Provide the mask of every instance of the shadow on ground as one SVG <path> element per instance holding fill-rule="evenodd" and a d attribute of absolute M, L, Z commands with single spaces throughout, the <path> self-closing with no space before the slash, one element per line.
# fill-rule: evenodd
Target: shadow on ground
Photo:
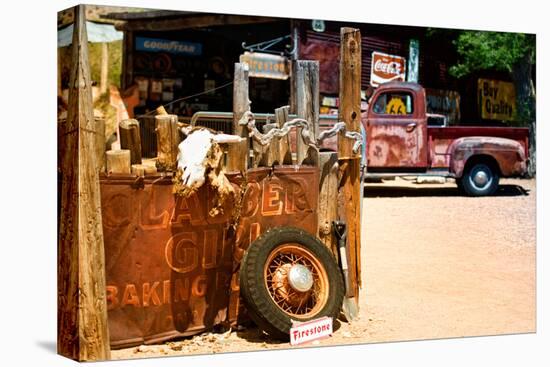
<path fill-rule="evenodd" d="M 47 351 L 54 354 L 57 354 L 57 345 L 55 341 L 38 341 L 36 342 L 37 346 L 38 346 Z"/>
<path fill-rule="evenodd" d="M 380 184 L 375 186 L 364 186 L 363 196 L 368 198 L 379 197 L 450 197 L 454 196 L 461 197 L 466 195 L 462 193 L 455 187 L 433 187 L 435 186 L 425 187 L 420 186 L 414 187 L 403 187 Z M 530 190 L 526 189 L 519 185 L 504 184 L 500 186 L 496 193 L 492 196 L 501 197 L 524 196 L 528 196 Z"/>

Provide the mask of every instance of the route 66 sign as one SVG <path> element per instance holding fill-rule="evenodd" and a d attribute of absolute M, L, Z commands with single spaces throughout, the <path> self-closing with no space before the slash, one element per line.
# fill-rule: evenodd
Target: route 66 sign
<path fill-rule="evenodd" d="M 317 32 L 324 32 L 325 30 L 326 29 L 324 20 L 314 20 L 316 19 L 312 20 L 312 29 Z"/>

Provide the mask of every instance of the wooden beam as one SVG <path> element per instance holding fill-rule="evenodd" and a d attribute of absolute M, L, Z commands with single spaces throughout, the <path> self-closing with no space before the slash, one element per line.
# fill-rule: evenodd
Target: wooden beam
<path fill-rule="evenodd" d="M 228 151 L 227 171 L 239 171 L 244 173 L 248 169 L 249 153 L 249 145 L 248 130 L 246 126 L 239 125 L 239 122 L 245 112 L 250 111 L 249 88 L 249 76 L 248 65 L 244 63 L 235 63 L 234 72 L 233 95 L 233 134 L 246 138 L 242 143 L 236 144 L 229 144 Z"/>
<path fill-rule="evenodd" d="M 130 87 L 133 83 L 133 64 L 134 42 L 134 32 L 130 31 L 125 31 L 123 35 L 122 65 L 121 82 L 121 89 L 125 90 Z"/>
<path fill-rule="evenodd" d="M 76 15 L 72 46 L 73 47 L 67 122 L 62 128 L 62 142 L 60 200 L 60 218 L 58 242 L 58 335 L 57 346 L 59 354 L 80 361 L 93 361 L 110 359 L 109 336 L 107 315 L 104 249 L 99 181 L 95 151 L 96 141 L 96 127 L 94 123 L 84 6 L 76 6 Z"/>
<path fill-rule="evenodd" d="M 180 140 L 177 115 L 155 115 L 156 124 L 157 146 L 157 167 L 159 171 L 175 171 L 177 164 L 178 147 Z"/>
<path fill-rule="evenodd" d="M 140 129 L 139 122 L 134 119 L 128 119 L 120 122 L 119 127 L 121 149 L 128 149 L 131 154 L 131 164 L 141 164 L 142 162 L 141 140 L 140 135 Z"/>
<path fill-rule="evenodd" d="M 296 63 L 295 85 L 296 89 L 296 108 L 298 117 L 307 120 L 310 132 L 314 133 L 314 138 L 318 136 L 319 116 L 319 61 L 308 61 L 298 60 Z M 299 128 L 296 143 L 297 164 L 318 165 L 319 159 L 318 152 L 313 148 L 306 145 L 300 135 L 300 130 Z"/>
<path fill-rule="evenodd" d="M 131 154 L 130 150 L 124 149 L 119 150 L 110 150 L 106 152 L 106 159 L 107 173 L 110 174 L 127 174 L 127 175 L 131 173 Z"/>
<path fill-rule="evenodd" d="M 320 173 L 319 204 L 318 208 L 319 216 L 319 238 L 333 253 L 336 259 L 338 256 L 338 244 L 334 235 L 332 227 L 332 222 L 337 218 L 338 212 L 337 198 L 338 194 L 338 156 L 336 152 L 320 152 Z"/>
<path fill-rule="evenodd" d="M 361 267 L 360 256 L 361 242 L 360 203 L 362 199 L 360 173 L 361 152 L 353 153 L 353 146 L 354 140 L 345 137 L 341 131 L 338 136 L 338 143 L 341 180 L 340 184 L 343 203 L 343 210 L 347 227 L 347 242 L 350 283 L 353 295 L 358 303 L 359 289 L 361 282 Z M 340 82 L 339 86 L 340 92 L 339 120 L 346 122 L 346 130 L 360 132 L 360 115 L 361 51 L 361 37 L 359 29 L 341 28 L 340 55 Z"/>
<path fill-rule="evenodd" d="M 290 135 L 285 136 L 285 137 L 278 139 L 279 147 L 278 151 L 279 155 L 278 162 L 282 165 L 292 165 L 292 153 L 290 143 Z M 284 123 L 288 121 L 289 112 L 290 106 L 283 106 L 275 109 L 275 118 L 278 128 L 283 128 Z"/>
<path fill-rule="evenodd" d="M 100 93 L 101 95 L 107 92 L 108 88 L 108 80 L 109 62 L 108 43 L 104 41 L 101 45 L 102 49 L 101 57 L 100 80 Z"/>
<path fill-rule="evenodd" d="M 280 155 L 279 150 L 279 138 L 275 137 L 271 140 L 270 144 L 263 148 L 258 164 L 259 167 L 272 167 L 270 166 L 281 164 L 279 158 Z M 263 126 L 263 133 L 266 134 L 273 129 L 279 128 L 276 123 L 268 123 Z M 257 142 L 253 141 L 253 144 L 257 144 Z"/>
<path fill-rule="evenodd" d="M 104 172 L 106 165 L 106 145 L 105 122 L 105 118 L 101 117 L 102 118 L 95 118 L 96 132 L 96 147 L 95 145 L 96 150 L 97 164 L 98 172 Z"/>
<path fill-rule="evenodd" d="M 119 30 L 138 31 L 168 31 L 186 29 L 230 25 L 237 25 L 263 23 L 278 21 L 278 19 L 274 18 L 255 16 L 227 15 L 219 14 L 207 14 L 205 15 L 195 15 L 166 18 L 131 20 L 124 23 L 115 25 Z"/>
<path fill-rule="evenodd" d="M 360 132 L 361 116 L 360 106 L 361 90 L 360 80 L 361 76 L 361 45 L 360 30 L 349 28 L 341 28 L 340 59 L 340 90 L 339 97 L 340 101 L 339 112 L 339 121 L 345 121 L 347 131 L 351 131 Z M 355 140 L 344 137 L 344 131 L 341 131 L 338 136 L 339 159 L 343 159 L 360 158 L 360 152 L 354 153 L 352 149 Z"/>

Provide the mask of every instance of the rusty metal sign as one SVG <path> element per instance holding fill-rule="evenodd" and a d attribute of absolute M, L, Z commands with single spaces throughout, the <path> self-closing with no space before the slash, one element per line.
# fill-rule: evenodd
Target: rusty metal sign
<path fill-rule="evenodd" d="M 437 89 L 430 88 L 426 88 L 426 103 L 427 113 L 432 113 L 446 115 L 450 125 L 455 125 L 459 123 L 460 119 L 460 95 L 457 91 Z"/>
<path fill-rule="evenodd" d="M 224 205 L 222 214 L 210 218 L 208 214 L 214 203 L 214 192 L 206 184 L 187 200 L 172 193 L 172 183 L 170 177 L 152 176 L 140 181 L 134 176 L 109 176 L 101 178 L 101 188 L 106 266 L 108 316 L 112 349 L 161 342 L 175 337 L 197 334 L 221 323 L 235 323 L 239 317 L 238 271 L 241 258 L 252 241 L 268 229 L 276 226 L 291 225 L 315 234 L 317 227 L 317 211 L 318 191 L 307 188 L 318 187 L 318 168 L 310 167 L 281 166 L 273 168 L 260 168 L 248 171 L 245 186 L 242 176 L 236 174 L 229 177 L 237 193 L 236 200 L 229 200 Z M 239 207 L 239 219 L 235 228 L 231 226 L 236 207 Z"/>
<path fill-rule="evenodd" d="M 494 120 L 513 121 L 516 117 L 516 95 L 515 88 L 513 83 L 496 80 L 483 79 L 479 78 L 478 81 L 478 106 L 481 113 L 481 118 Z"/>
<path fill-rule="evenodd" d="M 400 56 L 387 54 L 381 52 L 373 51 L 372 54 L 371 77 L 371 84 L 373 87 L 377 87 L 381 84 L 392 81 L 404 81 L 406 73 L 406 59 Z"/>
<path fill-rule="evenodd" d="M 255 77 L 273 79 L 280 79 L 285 80 L 289 78 L 290 74 L 290 67 L 288 58 L 282 56 L 264 53 L 252 52 L 246 52 L 240 56 L 240 62 L 249 64 L 249 77 Z"/>

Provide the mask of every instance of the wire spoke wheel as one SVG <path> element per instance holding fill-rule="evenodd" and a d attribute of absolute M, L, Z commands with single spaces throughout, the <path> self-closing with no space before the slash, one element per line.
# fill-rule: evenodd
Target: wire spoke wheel
<path fill-rule="evenodd" d="M 242 259 L 239 278 L 241 294 L 250 316 L 257 325 L 272 336 L 284 340 L 288 340 L 288 336 L 293 320 L 302 322 L 326 316 L 337 317 L 341 308 L 345 290 L 341 271 L 331 251 L 315 237 L 301 229 L 290 227 L 279 227 L 267 231 L 250 244 Z"/>
<path fill-rule="evenodd" d="M 321 263 L 311 252 L 295 243 L 281 244 L 270 255 L 265 263 L 264 272 L 265 285 L 273 301 L 286 313 L 295 318 L 307 318 L 317 313 L 327 303 L 329 283 L 327 272 Z M 308 280 L 300 279 L 300 275 L 304 278 L 311 279 L 311 287 L 303 284 Z"/>

